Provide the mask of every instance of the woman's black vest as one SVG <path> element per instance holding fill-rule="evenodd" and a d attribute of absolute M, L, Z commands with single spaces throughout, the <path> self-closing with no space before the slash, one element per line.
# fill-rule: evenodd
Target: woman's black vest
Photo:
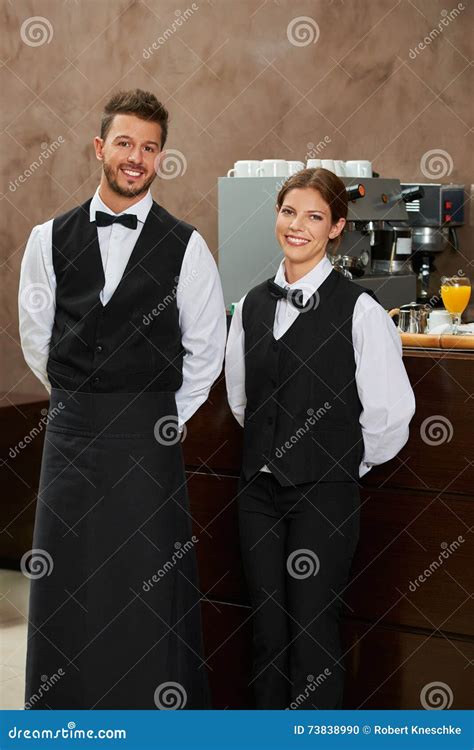
<path fill-rule="evenodd" d="M 108 303 L 103 307 L 99 297 L 105 281 L 95 222 L 89 221 L 89 201 L 54 219 L 52 233 L 54 270 L 57 283 L 55 316 L 47 366 L 51 386 L 70 390 L 106 392 L 177 391 L 182 383 L 182 364 L 184 352 L 182 348 L 176 294 L 183 258 L 194 227 L 177 219 L 154 201 L 118 286 Z"/>
<path fill-rule="evenodd" d="M 362 409 L 355 378 L 356 368 L 352 337 L 352 316 L 356 300 L 364 291 L 376 298 L 372 292 L 349 280 L 333 269 L 313 296 L 309 310 L 301 312 L 283 336 L 276 341 L 272 334 L 277 300 L 271 296 L 266 281 L 248 292 L 243 305 L 243 326 L 245 334 L 245 387 L 247 399 L 244 428 L 243 475 L 249 479 L 266 463 L 282 486 L 319 481 L 359 481 L 358 469 L 364 449 L 359 419 Z"/>

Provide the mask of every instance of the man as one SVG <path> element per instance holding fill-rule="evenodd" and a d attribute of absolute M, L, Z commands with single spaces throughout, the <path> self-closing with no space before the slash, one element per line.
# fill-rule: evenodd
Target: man
<path fill-rule="evenodd" d="M 104 110 L 100 136 L 94 139 L 96 156 L 103 166 L 100 184 L 91 200 L 33 229 L 22 260 L 19 302 L 21 342 L 26 362 L 50 392 L 50 417 L 46 432 L 34 532 L 25 699 L 27 707 L 65 709 L 209 708 L 202 642 L 195 553 L 180 440 L 185 423 L 203 403 L 222 366 L 226 332 L 224 300 L 216 265 L 204 240 L 194 227 L 172 215 L 152 199 L 150 189 L 164 155 L 169 113 L 153 94 L 138 89 L 113 95 Z M 39 562 L 46 563 L 43 574 L 37 574 Z"/>

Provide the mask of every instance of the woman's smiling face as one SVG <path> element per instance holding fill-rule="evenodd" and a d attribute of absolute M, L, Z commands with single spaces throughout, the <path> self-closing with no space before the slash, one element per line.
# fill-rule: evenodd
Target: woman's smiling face
<path fill-rule="evenodd" d="M 288 191 L 279 210 L 277 209 L 277 218 L 275 231 L 276 237 L 286 257 L 291 263 L 309 265 L 314 265 L 324 256 L 329 239 L 333 239 L 341 233 L 346 222 L 342 217 L 336 224 L 332 224 L 330 207 L 317 189 L 310 187 L 294 188 Z"/>

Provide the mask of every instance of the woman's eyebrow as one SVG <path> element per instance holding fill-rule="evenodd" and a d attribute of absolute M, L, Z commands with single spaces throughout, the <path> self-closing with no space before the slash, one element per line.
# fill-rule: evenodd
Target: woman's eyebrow
<path fill-rule="evenodd" d="M 313 209 L 311 210 L 305 211 L 305 213 L 313 213 L 318 212 L 323 214 L 327 213 L 323 210 L 319 209 Z M 285 207 L 290 208 L 293 210 L 296 210 L 289 204 L 285 204 L 281 207 Z"/>

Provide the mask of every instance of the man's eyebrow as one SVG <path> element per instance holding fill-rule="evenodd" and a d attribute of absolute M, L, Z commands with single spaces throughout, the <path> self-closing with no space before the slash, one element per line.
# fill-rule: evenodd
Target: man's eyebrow
<path fill-rule="evenodd" d="M 131 136 L 124 134 L 120 135 L 118 135 L 113 139 L 114 141 L 121 138 L 124 139 L 133 140 L 133 138 Z M 147 143 L 153 144 L 159 147 L 159 144 L 156 142 L 152 140 L 148 140 L 144 142 Z"/>

